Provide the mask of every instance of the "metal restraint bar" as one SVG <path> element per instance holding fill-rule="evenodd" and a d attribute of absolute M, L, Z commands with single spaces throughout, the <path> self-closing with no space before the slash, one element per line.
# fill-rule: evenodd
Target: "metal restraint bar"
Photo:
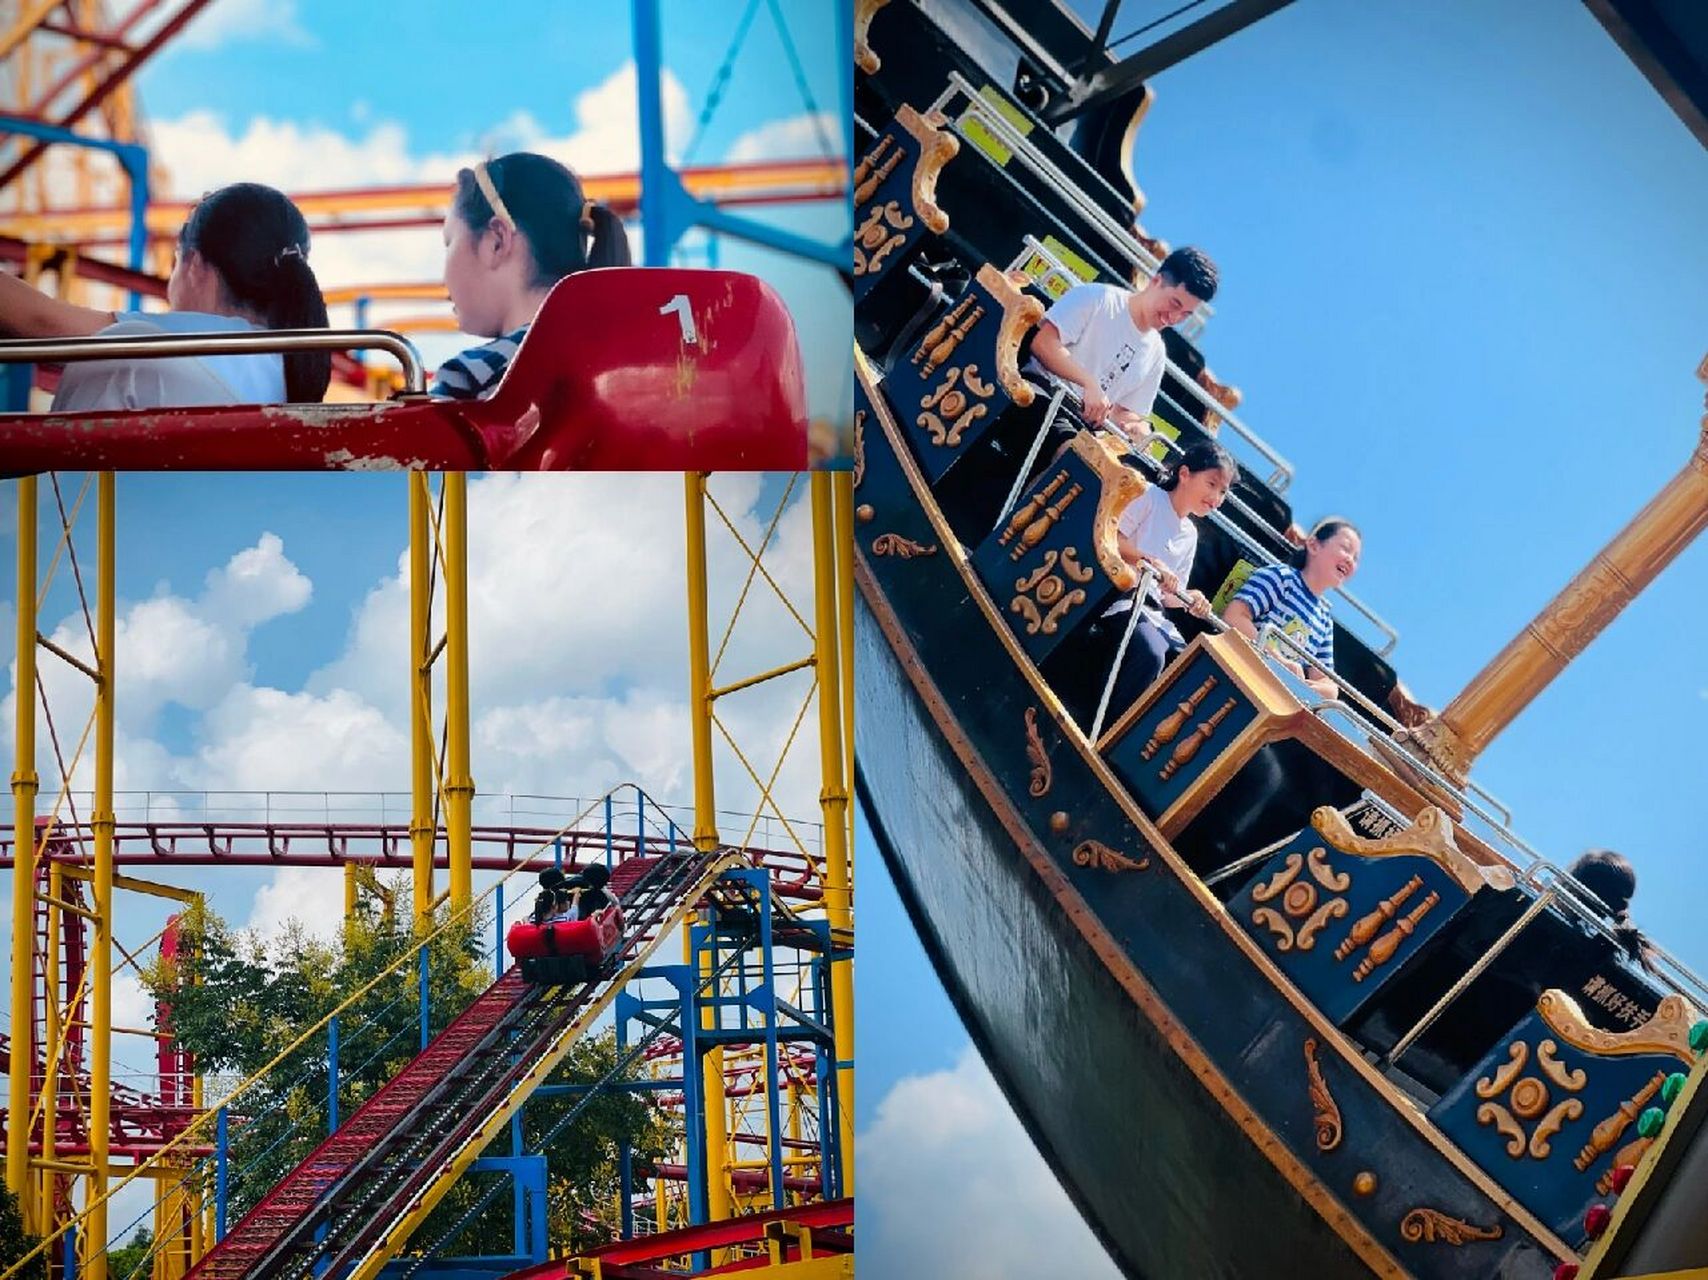
<path fill-rule="evenodd" d="M 308 351 L 343 351 L 375 347 L 392 355 L 401 363 L 407 393 L 420 394 L 426 391 L 425 367 L 412 342 L 397 332 L 381 330 L 281 329 L 240 333 L 174 334 L 0 341 L 0 363 L 69 363 L 102 360 L 143 359 L 212 355 L 275 354 Z"/>

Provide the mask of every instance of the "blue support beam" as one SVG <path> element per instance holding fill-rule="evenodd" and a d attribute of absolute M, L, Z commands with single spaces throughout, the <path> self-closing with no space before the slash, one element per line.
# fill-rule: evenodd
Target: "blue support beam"
<path fill-rule="evenodd" d="M 852 260 L 852 233 L 839 243 L 829 244 L 745 216 L 732 214 L 690 194 L 669 162 L 662 110 L 663 51 L 659 0 L 632 0 L 641 155 L 641 228 L 644 245 L 644 266 L 666 266 L 683 235 L 696 226 L 847 272 Z M 836 0 L 846 40 L 851 41 L 853 20 L 851 0 Z M 845 75 L 852 76 L 851 42 L 844 64 Z"/>

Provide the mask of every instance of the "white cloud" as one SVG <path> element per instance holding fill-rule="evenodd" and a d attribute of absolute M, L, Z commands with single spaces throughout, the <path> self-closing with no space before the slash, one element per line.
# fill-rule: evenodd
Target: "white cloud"
<path fill-rule="evenodd" d="M 244 926 L 267 940 L 277 939 L 297 926 L 314 939 L 328 943 L 335 938 L 343 920 L 343 878 L 341 870 L 328 868 L 286 866 L 275 872 L 271 881 L 259 888 L 250 915 Z"/>
<path fill-rule="evenodd" d="M 861 1211 L 861 1263 L 892 1280 L 925 1280 L 946 1275 L 976 1275 L 985 1280 L 1022 1280 L 1035 1274 L 1038 1242 L 1048 1240 L 1053 1273 L 1088 1280 L 1117 1280 L 1121 1274 L 1092 1236 L 1018 1122 L 976 1052 L 968 1046 L 952 1069 L 899 1080 L 879 1105 L 871 1126 L 858 1135 Z"/>
<path fill-rule="evenodd" d="M 202 604 L 204 611 L 223 618 L 238 627 L 247 629 L 278 616 L 299 610 L 308 603 L 313 589 L 309 581 L 284 555 L 282 541 L 276 534 L 265 532 L 254 546 L 239 552 L 224 566 L 208 573 Z"/>
<path fill-rule="evenodd" d="M 185 780 L 193 789 L 237 791 L 288 790 L 378 791 L 407 782 L 409 763 L 407 733 L 387 721 L 379 710 L 355 694 L 337 689 L 324 696 L 237 685 L 202 718 L 202 743 L 184 769 Z"/>
<path fill-rule="evenodd" d="M 264 41 L 301 47 L 316 47 L 316 40 L 299 24 L 296 0 L 217 0 L 192 19 L 177 39 L 181 48 L 208 50 L 243 41 Z"/>
<path fill-rule="evenodd" d="M 842 122 L 833 113 L 819 112 L 772 121 L 740 135 L 731 145 L 726 155 L 726 161 L 732 163 L 824 157 L 828 143 L 829 155 L 840 155 L 844 147 Z"/>

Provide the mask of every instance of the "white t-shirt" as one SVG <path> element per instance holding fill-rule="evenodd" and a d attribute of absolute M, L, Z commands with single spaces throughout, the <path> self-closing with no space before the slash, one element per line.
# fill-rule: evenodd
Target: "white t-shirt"
<path fill-rule="evenodd" d="M 79 412 L 146 408 L 283 403 L 285 396 L 282 358 L 277 353 L 127 360 L 106 360 L 67 364 L 52 406 L 53 412 Z M 162 333 L 249 332 L 258 327 L 239 317 L 187 312 L 125 313 L 96 336 L 130 337 Z"/>
<path fill-rule="evenodd" d="M 1118 531 L 1142 553 L 1162 564 L 1176 576 L 1183 590 L 1191 572 L 1198 538 L 1197 528 L 1189 517 L 1178 515 L 1173 508 L 1169 492 L 1154 483 L 1124 509 L 1117 522 Z M 1175 631 L 1152 601 L 1160 602 L 1160 585 L 1153 583 L 1143 617 L 1169 632 Z M 1104 617 L 1125 613 L 1131 606 L 1130 597 L 1124 596 L 1111 605 Z"/>
<path fill-rule="evenodd" d="M 1092 283 L 1074 286 L 1048 309 L 1043 320 L 1055 325 L 1068 352 L 1096 380 L 1107 399 L 1141 416 L 1149 413 L 1159 389 L 1166 361 L 1166 349 L 1158 331 L 1138 329 L 1127 310 L 1131 292 L 1111 284 Z"/>

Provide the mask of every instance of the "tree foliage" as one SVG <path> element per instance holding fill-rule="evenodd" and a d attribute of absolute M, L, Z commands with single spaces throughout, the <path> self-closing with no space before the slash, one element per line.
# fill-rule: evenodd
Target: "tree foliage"
<path fill-rule="evenodd" d="M 296 927 L 271 942 L 229 927 L 218 915 L 199 906 L 181 918 L 179 958 L 159 961 L 146 976 L 152 994 L 167 1006 L 175 1040 L 194 1055 L 200 1072 L 244 1079 L 269 1068 L 232 1108 L 229 1221 L 234 1223 L 323 1140 L 328 1128 L 328 1036 L 320 1029 L 292 1052 L 282 1052 L 357 990 L 379 981 L 339 1015 L 338 1104 L 344 1122 L 420 1051 L 418 944 L 409 923 L 387 910 L 365 910 L 344 925 L 335 943 L 324 943 Z M 662 1156 L 668 1141 L 656 1112 L 633 1092 L 603 1091 L 547 1151 L 552 1245 L 585 1248 L 607 1236 L 587 1212 L 607 1208 L 618 1191 L 618 1147 L 626 1138 L 641 1163 Z M 428 947 L 429 1029 L 435 1035 L 493 981 L 493 963 L 479 942 L 491 925 L 446 930 Z M 451 1254 L 510 1253 L 510 1191 L 505 1189 L 446 1248 Z M 613 1036 L 584 1037 L 552 1079 L 554 1083 L 586 1083 L 607 1075 L 618 1060 Z M 470 1178 L 453 1190 L 411 1242 L 420 1248 L 440 1240 L 487 1188 L 487 1178 Z M 530 1145 L 574 1104 L 569 1098 L 548 1098 L 528 1104 L 523 1130 Z M 486 1154 L 508 1154 L 503 1137 Z M 209 1088 L 210 1103 L 230 1089 Z"/>
<path fill-rule="evenodd" d="M 39 1238 L 26 1231 L 17 1197 L 5 1185 L 0 1185 L 0 1270 L 7 1270 L 39 1244 Z M 16 1274 L 20 1280 L 44 1280 L 47 1275 L 46 1254 L 38 1256 Z"/>

